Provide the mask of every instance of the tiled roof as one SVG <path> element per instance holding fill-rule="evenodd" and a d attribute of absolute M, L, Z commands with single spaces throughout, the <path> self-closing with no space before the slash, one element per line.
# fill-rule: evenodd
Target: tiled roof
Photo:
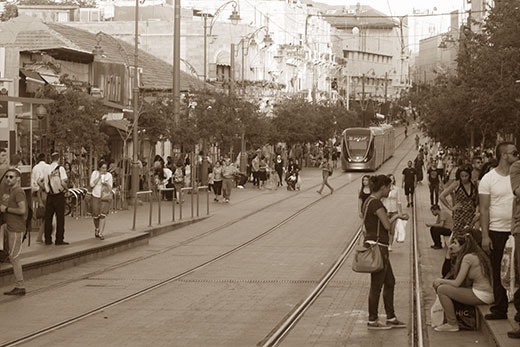
<path fill-rule="evenodd" d="M 140 49 L 138 62 L 139 66 L 143 71 L 141 77 L 141 87 L 145 89 L 156 90 L 165 90 L 172 89 L 173 79 L 173 69 L 171 65 Z M 134 47 L 124 41 L 115 38 L 102 32 L 101 36 L 100 45 L 104 52 L 104 59 L 108 62 L 125 64 L 126 65 L 133 65 L 134 61 Z M 52 23 L 47 23 L 48 27 L 73 42 L 83 50 L 92 51 L 97 44 L 96 35 L 86 31 L 64 25 Z M 198 89 L 203 87 L 203 83 L 190 75 L 181 71 L 181 90 L 188 90 Z"/>
<path fill-rule="evenodd" d="M 58 48 L 65 48 L 77 51 L 91 53 L 97 44 L 96 35 L 83 30 L 55 23 L 43 23 L 34 17 L 21 16 L 0 24 L 0 45 L 9 45 L 19 47 L 21 51 L 25 51 Z M 139 50 L 139 66 L 142 70 L 141 81 L 141 88 L 151 90 L 167 90 L 172 89 L 173 79 L 173 69 L 171 65 L 142 50 Z M 126 42 L 117 39 L 107 34 L 101 33 L 100 44 L 104 52 L 104 58 L 107 62 L 124 64 L 128 66 L 134 63 L 134 47 Z M 192 76 L 181 71 L 181 90 L 201 89 L 204 83 Z"/>

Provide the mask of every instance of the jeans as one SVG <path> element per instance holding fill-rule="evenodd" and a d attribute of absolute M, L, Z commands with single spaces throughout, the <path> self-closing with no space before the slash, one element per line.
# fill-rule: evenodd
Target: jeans
<path fill-rule="evenodd" d="M 434 205 L 438 205 L 439 197 L 439 184 L 430 184 L 429 188 L 430 192 L 430 201 L 432 206 Z"/>
<path fill-rule="evenodd" d="M 434 246 L 441 247 L 442 247 L 441 236 L 450 236 L 452 232 L 450 231 L 452 230 L 442 227 L 431 227 L 430 230 L 431 237 L 434 243 Z"/>
<path fill-rule="evenodd" d="M 48 194 L 46 201 L 45 214 L 45 238 L 46 242 L 51 243 L 52 241 L 52 220 L 55 213 L 57 222 L 56 227 L 56 242 L 58 243 L 63 242 L 64 238 L 64 225 L 65 201 L 65 197 L 63 192 L 59 194 Z"/>
<path fill-rule="evenodd" d="M 385 311 L 388 319 L 391 319 L 395 317 L 394 306 L 394 297 L 395 279 L 389 259 L 388 247 L 379 246 L 383 259 L 384 266 L 383 270 L 375 273 L 371 273 L 371 278 L 368 307 L 369 313 L 369 321 L 376 321 L 378 318 L 378 310 L 380 294 L 384 285 L 383 294 L 383 299 Z"/>
<path fill-rule="evenodd" d="M 230 199 L 232 189 L 233 185 L 233 178 L 224 178 L 223 181 L 223 197 L 226 199 Z"/>
<path fill-rule="evenodd" d="M 515 242 L 515 258 L 516 272 L 516 276 L 519 276 L 520 276 L 520 234 L 516 233 L 518 234 L 514 234 Z M 520 323 L 520 288 L 518 288 L 515 293 L 513 299 L 514 305 L 516 309 L 515 321 L 519 323 Z M 517 278 L 517 284 L 519 282 L 518 277 Z"/>
<path fill-rule="evenodd" d="M 489 230 L 489 236 L 491 240 L 493 249 L 491 250 L 490 259 L 492 270 L 493 282 L 494 304 L 489 311 L 500 315 L 502 314 L 507 314 L 508 306 L 508 300 L 506 291 L 501 283 L 501 263 L 504 251 L 505 245 L 510 234 L 509 232 L 498 232 Z"/>
<path fill-rule="evenodd" d="M 15 288 L 24 288 L 23 273 L 22 274 L 21 256 L 22 244 L 23 232 L 10 232 L 6 230 L 5 231 L 7 234 L 8 239 L 9 253 L 9 258 L 12 265 L 15 278 Z"/>
<path fill-rule="evenodd" d="M 461 303 L 474 306 L 479 305 L 486 304 L 474 295 L 472 288 L 460 287 L 455 287 L 450 285 L 442 284 L 437 289 L 437 294 L 445 313 L 446 319 L 448 324 L 453 325 L 458 325 L 454 306 L 453 301 L 454 300 Z"/>

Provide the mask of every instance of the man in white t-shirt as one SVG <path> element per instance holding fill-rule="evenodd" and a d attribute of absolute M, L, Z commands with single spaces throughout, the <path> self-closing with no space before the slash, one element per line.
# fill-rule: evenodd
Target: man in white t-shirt
<path fill-rule="evenodd" d="M 482 231 L 482 248 L 489 254 L 492 268 L 493 276 L 494 306 L 491 307 L 491 313 L 485 315 L 485 319 L 490 320 L 507 319 L 508 301 L 506 291 L 501 284 L 500 272 L 501 270 L 501 263 L 506 242 L 510 234 L 512 217 L 512 211 L 514 196 L 511 186 L 509 174 L 511 165 L 518 159 L 518 152 L 515 145 L 510 142 L 504 142 L 497 145 L 496 152 L 498 166 L 484 175 L 479 185 L 480 222 Z"/>

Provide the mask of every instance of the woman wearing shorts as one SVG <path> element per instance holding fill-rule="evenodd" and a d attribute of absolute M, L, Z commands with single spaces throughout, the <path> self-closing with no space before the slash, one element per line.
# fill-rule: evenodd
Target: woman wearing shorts
<path fill-rule="evenodd" d="M 112 175 L 107 171 L 108 167 L 107 163 L 101 159 L 98 166 L 98 170 L 93 170 L 90 180 L 90 185 L 92 188 L 92 213 L 95 229 L 95 237 L 101 240 L 105 240 L 103 234 L 107 217 L 109 211 L 112 193 L 113 181 Z"/>

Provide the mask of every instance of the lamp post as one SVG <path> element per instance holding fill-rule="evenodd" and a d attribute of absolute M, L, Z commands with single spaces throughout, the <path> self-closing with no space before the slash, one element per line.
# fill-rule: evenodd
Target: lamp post
<path fill-rule="evenodd" d="M 139 107 L 139 103 L 138 66 L 138 45 L 139 41 L 138 38 L 139 34 L 138 30 L 139 16 L 139 0 L 136 0 L 135 15 L 135 35 L 134 60 L 133 91 L 133 166 L 131 186 L 131 194 L 134 199 L 134 203 L 137 203 L 137 195 L 139 179 L 138 174 L 139 176 L 138 155 L 138 129 Z"/>
<path fill-rule="evenodd" d="M 216 19 L 223 10 L 227 5 L 232 4 L 233 10 L 229 18 L 229 19 L 234 26 L 241 20 L 240 15 L 237 10 L 238 4 L 236 1 L 232 0 L 227 2 L 218 8 L 214 14 L 211 14 L 204 12 L 200 14 L 194 14 L 197 16 L 202 16 L 204 21 L 203 28 L 204 28 L 203 35 L 203 78 L 204 84 L 203 88 L 206 89 L 207 73 L 207 32 L 209 27 L 210 31 L 210 35 L 211 35 Z M 202 138 L 202 160 L 200 168 L 201 168 L 201 181 L 202 185 L 207 185 L 208 181 L 208 163 L 206 159 L 207 154 L 208 150 L 208 142 L 206 138 Z M 208 17 L 212 17 L 209 26 L 208 25 Z"/>

